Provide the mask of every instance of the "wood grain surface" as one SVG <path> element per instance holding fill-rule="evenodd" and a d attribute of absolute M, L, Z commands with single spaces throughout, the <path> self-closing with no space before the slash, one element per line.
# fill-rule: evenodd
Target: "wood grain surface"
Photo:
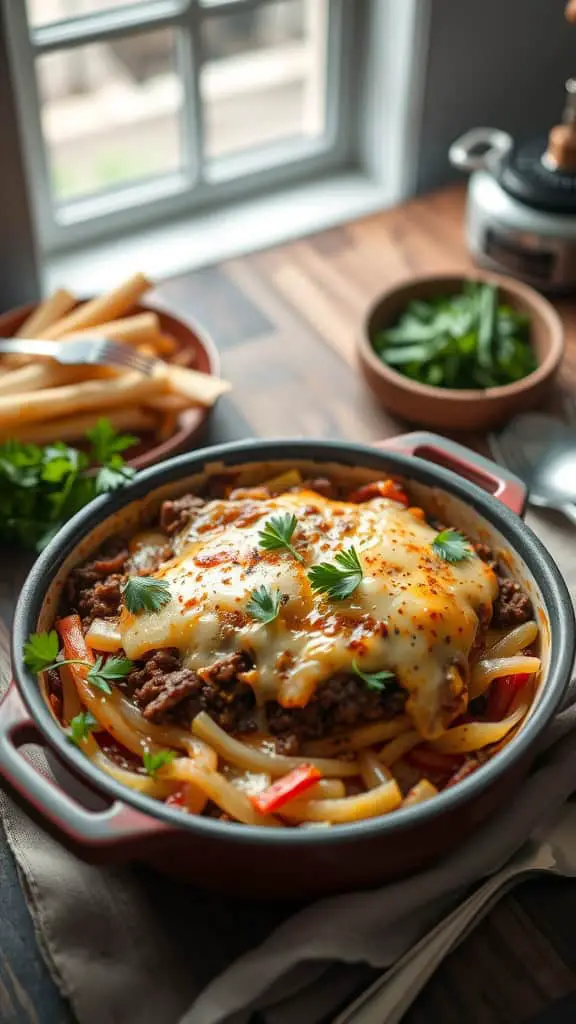
<path fill-rule="evenodd" d="M 368 307 L 382 289 L 415 273 L 472 270 L 463 242 L 463 189 L 450 188 L 395 209 L 294 243 L 167 281 L 159 288 L 158 297 L 173 313 L 199 321 L 212 335 L 222 354 L 223 372 L 235 385 L 232 394 L 222 399 L 208 427 L 205 440 L 214 443 L 248 437 L 300 436 L 349 439 L 367 443 L 402 431 L 406 426 L 387 415 L 364 385 L 355 368 L 355 340 Z M 514 1024 L 527 1021 L 576 1021 L 576 882 L 534 880 L 504 900 L 443 965 L 405 1018 L 407 1024 Z M 4 1024 L 61 1024 L 69 1019 L 37 952 L 25 903 L 15 884 L 15 870 L 4 843 L 0 842 L 0 1021 Z M 6 629 L 28 562 L 20 555 L 3 551 L 0 584 L 0 661 L 6 671 Z M 576 391 L 576 303 L 558 303 L 566 324 L 568 348 L 560 386 L 552 406 L 573 420 Z M 474 446 L 483 447 L 482 437 L 463 438 Z"/>

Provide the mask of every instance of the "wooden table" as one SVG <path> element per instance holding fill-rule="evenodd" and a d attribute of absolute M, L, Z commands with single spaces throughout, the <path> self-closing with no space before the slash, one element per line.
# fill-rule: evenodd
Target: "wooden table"
<path fill-rule="evenodd" d="M 354 344 L 364 314 L 371 300 L 386 286 L 415 273 L 472 269 L 462 241 L 463 191 L 453 187 L 389 212 L 308 239 L 170 280 L 160 287 L 159 296 L 175 313 L 200 321 L 211 333 L 222 354 L 223 373 L 235 384 L 233 394 L 219 403 L 205 440 L 214 443 L 253 436 L 268 437 L 283 435 L 348 439 L 369 442 L 401 431 L 403 426 L 382 411 L 355 371 Z M 406 1024 L 511 1024 L 523 1021 L 576 1021 L 576 883 L 535 881 L 524 885 L 516 895 L 507 897 L 445 963 L 406 1017 Z M 0 843 L 0 1020 L 5 1024 L 57 1024 L 70 1018 L 37 954 L 26 906 L 14 883 L 14 867 L 4 845 Z M 568 329 L 568 353 L 563 375 L 563 393 L 556 398 L 572 416 L 571 390 L 576 397 L 576 304 L 560 304 Z M 6 628 L 27 560 L 5 554 L 0 585 L 0 613 Z"/>

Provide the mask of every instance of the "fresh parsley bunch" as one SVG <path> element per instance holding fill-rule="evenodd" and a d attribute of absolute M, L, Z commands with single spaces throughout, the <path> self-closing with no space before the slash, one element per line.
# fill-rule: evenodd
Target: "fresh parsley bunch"
<path fill-rule="evenodd" d="M 377 331 L 373 339 L 374 350 L 384 363 L 414 380 L 433 386 L 456 389 L 481 389 L 510 384 L 525 377 L 536 369 L 537 362 L 531 342 L 531 321 L 528 315 L 513 308 L 500 300 L 497 287 L 491 283 L 467 282 L 460 294 L 413 300 L 391 328 Z"/>
<path fill-rule="evenodd" d="M 0 543 L 13 544 L 40 551 L 67 520 L 98 495 L 115 490 L 132 479 L 135 471 L 124 463 L 122 452 L 138 442 L 135 436 L 118 434 L 107 419 L 103 418 L 86 435 L 90 444 L 87 451 L 81 451 L 58 442 L 42 447 L 10 440 L 0 445 Z"/>

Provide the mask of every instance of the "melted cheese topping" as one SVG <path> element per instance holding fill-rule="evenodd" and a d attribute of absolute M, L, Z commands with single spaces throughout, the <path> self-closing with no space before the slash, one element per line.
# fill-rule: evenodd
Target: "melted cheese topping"
<path fill-rule="evenodd" d="M 430 546 L 437 532 L 412 512 L 390 499 L 378 498 L 360 505 L 324 499 L 316 493 L 303 491 L 262 499 L 245 498 L 210 501 L 176 542 L 177 555 L 154 574 L 169 581 L 172 600 L 158 612 L 133 615 L 124 610 L 119 623 L 127 657 L 136 659 L 155 647 L 177 647 L 188 667 L 200 671 L 233 652 L 248 652 L 256 667 L 240 677 L 254 688 L 258 701 L 276 700 L 285 707 L 306 706 L 318 685 L 338 672 L 351 672 L 354 660 L 364 672 L 390 669 L 408 693 L 407 709 L 416 727 L 425 738 L 437 737 L 467 705 L 468 659 L 480 622 L 488 620 L 498 588 L 493 571 L 476 556 L 452 565 L 435 555 Z M 363 580 L 348 599 L 335 601 L 313 591 L 305 573 L 313 563 L 334 561 L 336 554 L 354 544 L 363 568 Z M 271 515 L 295 513 L 299 523 L 291 541 L 304 558 L 302 565 L 286 550 L 266 551 L 259 546 L 259 533 Z M 252 591 L 263 586 L 281 591 L 281 609 L 275 621 L 265 626 L 245 611 Z"/>

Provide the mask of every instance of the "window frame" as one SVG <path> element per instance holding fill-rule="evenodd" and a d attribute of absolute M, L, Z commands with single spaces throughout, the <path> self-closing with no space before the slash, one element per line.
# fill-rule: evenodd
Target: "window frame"
<path fill-rule="evenodd" d="M 28 184 L 40 246 L 46 256 L 56 255 L 79 246 L 97 243 L 121 232 L 133 232 L 151 224 L 199 214 L 259 194 L 266 194 L 334 171 L 352 160 L 353 141 L 352 102 L 356 45 L 347 45 L 354 37 L 360 7 L 366 7 L 366 0 L 330 0 L 326 52 L 326 133 L 315 140 L 288 140 L 221 159 L 211 173 L 203 156 L 202 106 L 199 81 L 201 22 L 263 6 L 274 0 L 221 0 L 205 6 L 198 0 L 149 0 L 141 4 L 84 15 L 30 30 L 24 1 L 3 0 Z M 36 58 L 50 52 L 133 35 L 168 27 L 176 31 L 178 69 L 183 70 L 184 96 L 180 118 L 181 141 L 190 140 L 181 170 L 76 199 L 57 208 L 51 190 L 48 151 L 44 143 L 35 67 Z"/>

